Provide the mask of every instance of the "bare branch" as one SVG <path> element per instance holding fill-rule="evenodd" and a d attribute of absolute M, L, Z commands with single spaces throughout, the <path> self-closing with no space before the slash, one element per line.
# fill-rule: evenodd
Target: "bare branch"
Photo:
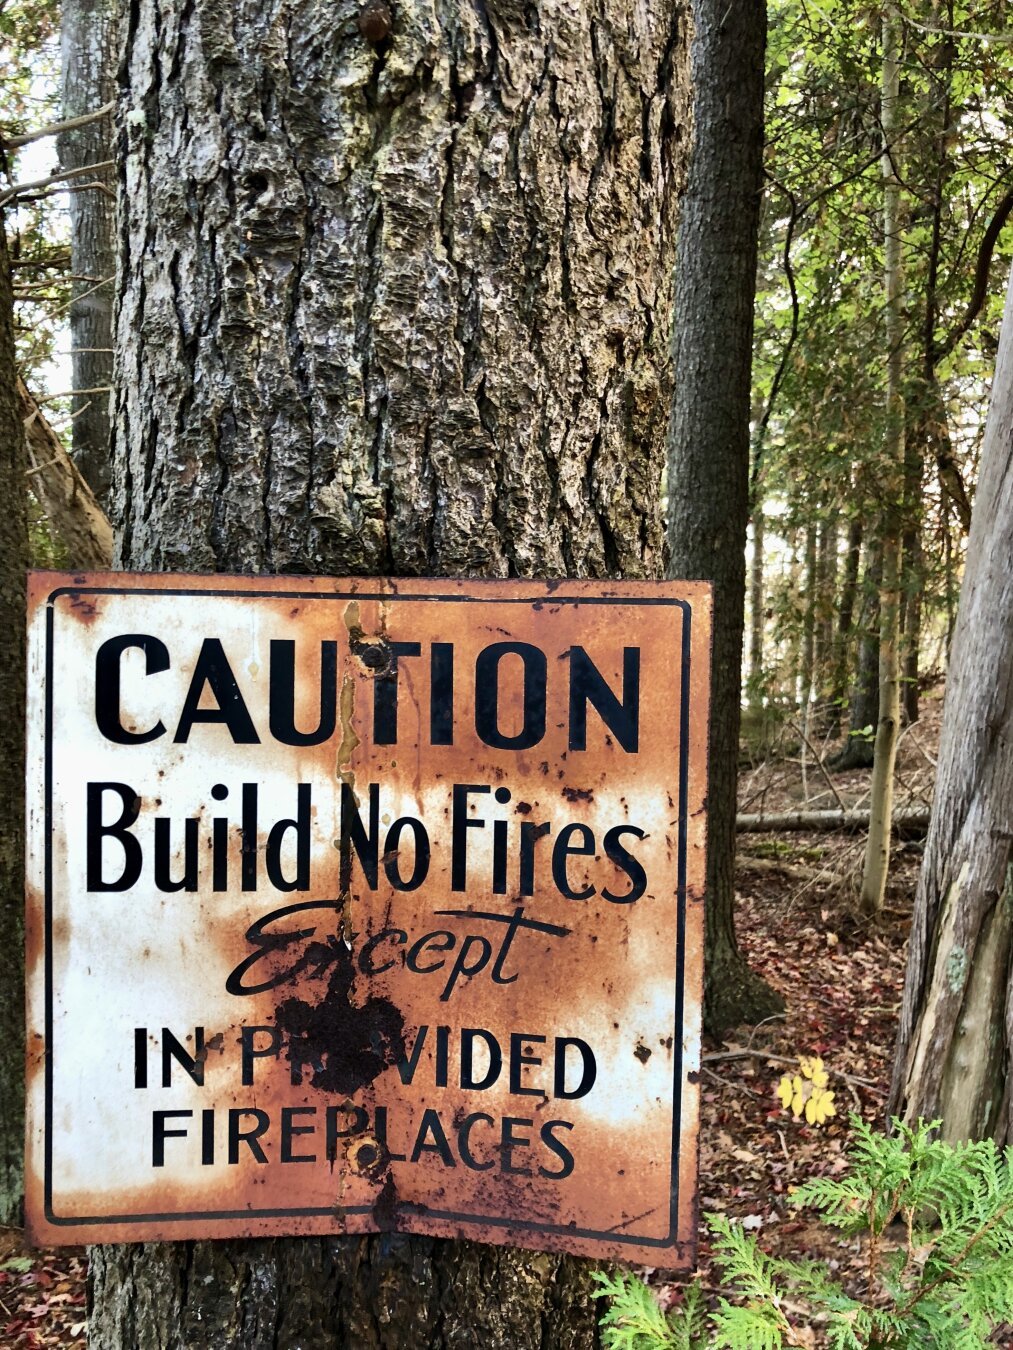
<path fill-rule="evenodd" d="M 19 148 L 41 139 L 85 126 L 97 121 L 110 114 L 115 108 L 115 101 L 110 101 L 92 112 L 62 121 L 49 124 L 15 136 L 7 137 L 0 135 L 0 148 L 6 150 Z"/>
<path fill-rule="evenodd" d="M 797 810 L 756 814 L 741 813 L 736 816 L 736 829 L 740 833 L 787 832 L 792 831 L 859 832 L 867 830 L 870 824 L 870 811 L 856 806 L 843 810 Z M 925 807 L 918 809 L 901 809 L 894 812 L 893 825 L 895 830 L 913 834 L 924 834 L 929 822 L 929 810 Z"/>
<path fill-rule="evenodd" d="M 15 184 L 0 195 L 0 206 L 26 193 L 46 188 L 54 184 L 115 166 L 115 160 L 108 160 L 93 164 L 66 170 L 42 179 Z"/>
<path fill-rule="evenodd" d="M 90 388 L 76 389 L 52 393 L 36 399 L 36 403 L 40 406 L 64 398 L 76 397 L 88 395 L 111 393 L 112 387 L 107 385 Z"/>
<path fill-rule="evenodd" d="M 774 1064 L 792 1066 L 797 1069 L 798 1059 L 793 1059 L 759 1049 L 740 1049 L 709 1053 L 701 1056 L 701 1063 L 705 1065 L 721 1061 L 740 1060 L 745 1058 L 760 1059 Z M 833 1073 L 835 1077 L 849 1084 L 860 1086 L 873 1091 L 880 1095 L 885 1095 L 878 1084 L 870 1080 L 834 1070 Z"/>
<path fill-rule="evenodd" d="M 936 365 L 953 351 L 961 339 L 970 329 L 983 307 L 988 291 L 989 274 L 994 249 L 1001 231 L 1013 209 L 1013 188 L 1004 196 L 997 207 L 986 229 L 980 245 L 977 259 L 973 293 L 964 314 L 941 343 L 936 346 L 931 353 L 932 364 Z"/>
<path fill-rule="evenodd" d="M 750 507 L 752 512 L 755 507 L 762 472 L 766 435 L 777 396 L 788 367 L 789 359 L 799 334 L 800 304 L 791 257 L 794 232 L 802 214 L 794 193 L 766 170 L 764 175 L 786 198 L 789 204 L 790 212 L 782 249 L 782 264 L 789 287 L 791 300 L 791 323 L 789 335 L 783 347 L 778 365 L 774 375 L 765 408 L 757 430 L 756 445 L 750 479 Z"/>
<path fill-rule="evenodd" d="M 965 31 L 928 25 L 922 23 L 905 14 L 900 13 L 902 23 L 908 24 L 921 31 L 929 34 L 945 36 L 988 43 L 1007 44 L 1013 41 L 1013 36 L 1006 34 L 988 34 L 970 31 Z"/>
<path fill-rule="evenodd" d="M 62 268 L 69 265 L 71 256 L 69 246 L 61 248 L 56 248 L 40 256 L 29 256 L 11 260 L 11 266 L 12 272 L 21 269 L 41 270 L 48 268 Z"/>

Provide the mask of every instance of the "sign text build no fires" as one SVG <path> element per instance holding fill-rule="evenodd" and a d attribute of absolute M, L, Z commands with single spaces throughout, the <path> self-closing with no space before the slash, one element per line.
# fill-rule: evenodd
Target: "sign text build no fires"
<path fill-rule="evenodd" d="M 696 1151 L 710 590 L 694 583 L 482 582 L 47 574 L 31 576 L 28 948 L 29 1032 L 28 1219 L 40 1243 L 391 1230 L 457 1236 L 677 1266 L 691 1261 Z"/>

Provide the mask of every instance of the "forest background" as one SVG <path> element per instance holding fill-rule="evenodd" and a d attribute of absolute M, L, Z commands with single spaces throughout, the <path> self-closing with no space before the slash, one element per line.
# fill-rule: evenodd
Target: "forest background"
<path fill-rule="evenodd" d="M 745 666 L 749 704 L 770 725 L 789 707 L 836 730 L 842 715 L 849 722 L 848 762 L 871 764 L 875 722 L 880 547 L 875 526 L 893 468 L 884 458 L 888 365 L 884 268 L 881 10 L 849 0 L 820 6 L 792 1 L 769 6 L 764 178 L 754 346 L 748 632 Z M 891 151 L 901 190 L 905 452 L 902 515 L 905 549 L 902 615 L 905 714 L 915 721 L 921 691 L 944 673 L 1013 241 L 1003 227 L 1013 207 L 1008 103 L 1013 67 L 1006 4 L 979 5 L 938 4 L 896 13 L 901 40 L 898 122 Z M 110 319 L 114 293 L 112 111 L 89 125 L 19 145 L 25 133 L 103 108 L 114 94 L 116 54 L 110 6 L 91 1 L 62 9 L 56 3 L 7 3 L 0 10 L 0 91 L 7 186 L 2 190 L 12 257 L 20 374 L 101 501 L 109 489 L 107 402 L 113 376 Z M 67 554 L 38 494 L 32 494 L 34 563 L 56 563 Z M 94 270 L 73 274 L 70 242 L 83 228 L 97 239 L 76 244 Z"/>
<path fill-rule="evenodd" d="M 895 651 L 909 762 L 927 695 L 933 701 L 946 677 L 1013 244 L 1013 172 L 1009 128 L 1013 57 L 1006 4 L 894 6 L 888 11 L 850 1 L 823 4 L 772 3 L 768 16 L 764 163 L 753 369 L 743 763 L 750 770 L 744 812 L 761 803 L 747 829 L 770 828 L 772 809 L 850 813 L 862 803 L 882 714 L 883 637 Z M 33 566 L 96 565 L 107 559 L 111 540 L 100 510 L 110 489 L 108 399 L 112 388 L 113 202 L 115 47 L 109 6 L 5 3 L 0 10 L 0 112 L 7 184 L 0 191 L 8 236 L 22 407 L 29 433 L 28 503 Z M 888 893 L 885 873 L 871 885 L 869 852 L 832 863 L 817 838 L 792 831 L 750 858 L 754 876 L 772 862 L 782 884 L 814 862 L 833 873 L 833 904 L 821 882 L 816 910 L 828 935 L 838 939 L 863 909 L 879 913 L 912 901 L 910 858 L 904 885 Z M 770 1064 L 791 1047 L 810 1052 L 794 1022 L 786 1042 L 762 1041 Z M 931 767 L 933 740 L 928 731 L 920 757 Z M 750 1056 L 737 1041 L 714 1054 Z M 59 136 L 35 134 L 50 123 L 64 124 Z M 883 936 L 865 928 L 854 949 Z"/>

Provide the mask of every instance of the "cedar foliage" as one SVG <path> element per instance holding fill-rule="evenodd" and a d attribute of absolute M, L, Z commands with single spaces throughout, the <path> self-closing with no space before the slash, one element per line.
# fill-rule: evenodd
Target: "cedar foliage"
<path fill-rule="evenodd" d="M 991 1140 L 951 1145 L 937 1137 L 937 1122 L 907 1126 L 895 1120 L 893 1134 L 881 1134 L 854 1115 L 850 1171 L 843 1176 L 815 1178 L 795 1191 L 792 1203 L 817 1210 L 824 1223 L 864 1242 L 867 1264 L 864 1290 L 856 1297 L 830 1278 L 821 1263 L 766 1256 L 755 1238 L 725 1216 L 710 1216 L 715 1258 L 731 1297 L 720 1297 L 715 1311 L 708 1313 L 701 1288 L 691 1285 L 681 1306 L 665 1316 L 644 1284 L 630 1274 L 596 1275 L 600 1295 L 612 1301 L 601 1322 L 606 1350 L 773 1350 L 810 1344 L 812 1324 L 823 1324 L 831 1350 L 987 1350 L 996 1327 L 1013 1319 L 1013 1149 L 999 1150 Z"/>

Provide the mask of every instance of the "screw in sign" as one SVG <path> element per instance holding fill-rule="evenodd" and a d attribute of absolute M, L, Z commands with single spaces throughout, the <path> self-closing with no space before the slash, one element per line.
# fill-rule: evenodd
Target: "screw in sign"
<path fill-rule="evenodd" d="M 399 1230 L 678 1266 L 693 1261 L 711 591 L 703 583 L 335 580 L 33 573 L 30 590 L 28 974 L 29 1090 L 27 1222 L 40 1244 Z"/>

